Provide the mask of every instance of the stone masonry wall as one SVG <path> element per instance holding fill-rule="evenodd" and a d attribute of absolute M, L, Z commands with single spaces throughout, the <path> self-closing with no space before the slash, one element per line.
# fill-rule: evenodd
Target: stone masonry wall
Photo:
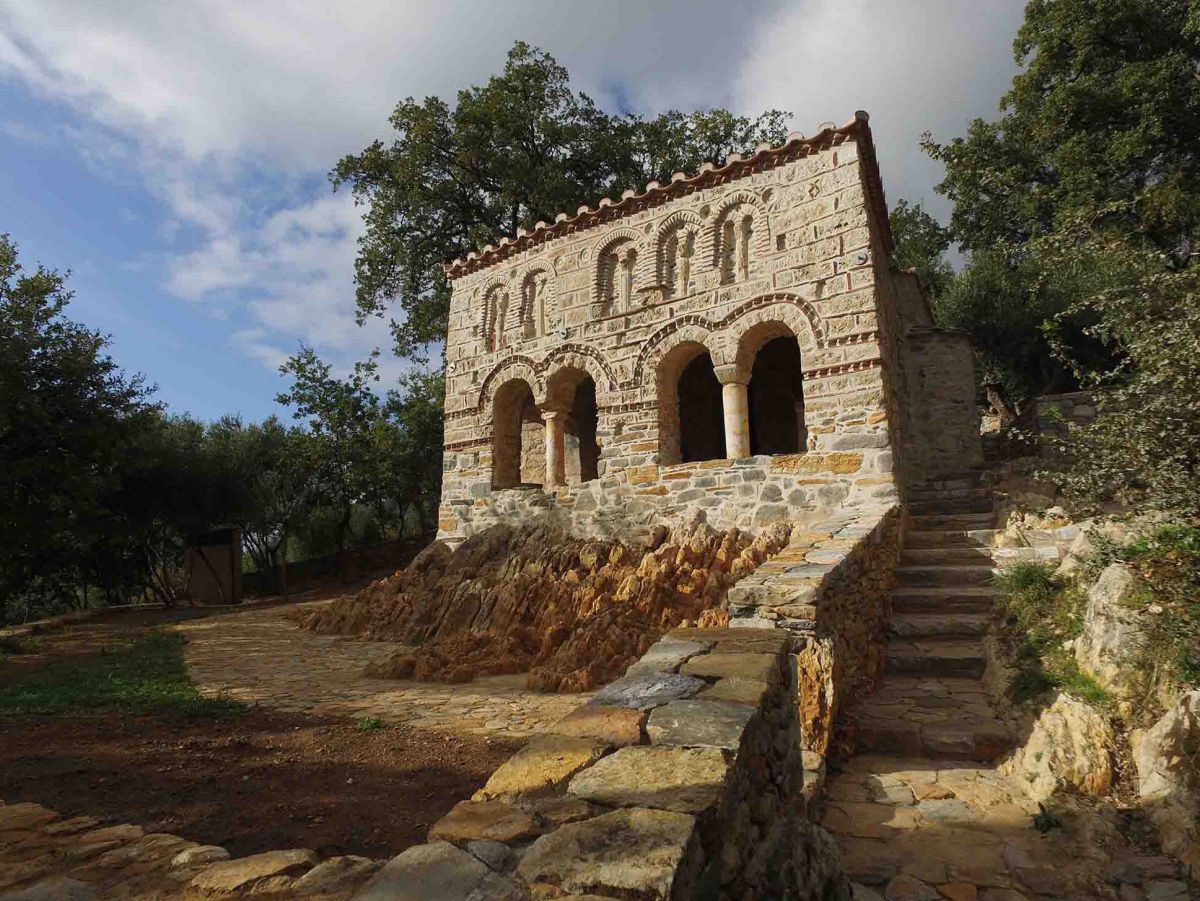
<path fill-rule="evenodd" d="M 795 674 L 787 634 L 777 629 L 677 629 L 656 644 L 618 680 L 504 763 L 472 798 L 459 804 L 430 830 L 428 844 L 411 848 L 385 866 L 357 898 L 366 900 L 396 897 L 524 899 L 583 894 L 631 899 L 849 899 L 849 886 L 839 872 L 832 840 L 805 818 L 799 749 Z"/>
<path fill-rule="evenodd" d="M 983 450 L 980 435 L 980 418 L 975 395 L 974 362 L 968 333 L 957 330 L 918 326 L 910 328 L 901 347 L 901 363 L 907 386 L 908 417 L 905 429 L 905 458 L 909 463 L 909 484 L 918 484 L 983 466 Z"/>
<path fill-rule="evenodd" d="M 729 594 L 731 625 L 768 626 L 785 629 L 791 636 L 798 670 L 802 749 L 823 757 L 830 744 L 838 712 L 848 702 L 871 688 L 879 671 L 886 638 L 883 631 L 890 617 L 890 599 L 900 544 L 900 509 L 896 506 L 863 511 L 858 515 L 826 519 L 794 531 L 786 548 L 732 588 Z M 808 761 L 807 768 L 819 779 L 820 759 Z"/>
<path fill-rule="evenodd" d="M 751 526 L 815 511 L 870 506 L 896 501 L 893 379 L 884 372 L 896 363 L 894 316 L 886 309 L 889 234 L 866 115 L 841 126 L 713 168 L 610 201 L 473 255 L 448 268 L 453 288 L 447 349 L 446 431 L 440 537 L 451 542 L 517 515 L 556 506 L 587 530 L 599 514 L 616 530 L 636 529 L 685 505 L 709 509 L 712 524 Z M 707 352 L 726 394 L 725 418 L 745 416 L 744 399 L 757 351 L 767 340 L 794 335 L 800 349 L 806 445 L 788 461 L 753 458 L 680 465 L 676 383 L 683 365 Z M 588 377 L 596 384 L 598 479 L 545 490 L 544 497 L 530 497 L 530 488 L 515 488 L 509 461 L 506 405 L 528 396 L 547 423 L 570 414 L 575 387 Z M 537 423 L 522 443 L 537 442 Z"/>

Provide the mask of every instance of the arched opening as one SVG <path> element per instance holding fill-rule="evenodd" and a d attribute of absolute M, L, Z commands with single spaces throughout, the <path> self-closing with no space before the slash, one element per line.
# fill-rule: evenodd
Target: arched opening
<path fill-rule="evenodd" d="M 600 451 L 597 440 L 598 412 L 595 381 L 587 371 L 571 365 L 557 371 L 548 379 L 547 409 L 562 411 L 563 449 L 563 475 L 567 485 L 577 484 L 597 478 Z"/>
<path fill-rule="evenodd" d="M 751 454 L 777 455 L 804 452 L 807 442 L 807 434 L 804 422 L 804 403 L 801 358 L 798 342 L 792 334 L 766 340 L 755 356 L 748 391 Z"/>
<path fill-rule="evenodd" d="M 595 383 L 591 376 L 586 376 L 576 387 L 567 426 L 567 453 L 566 464 L 568 485 L 597 479 L 600 449 L 597 442 L 598 412 Z"/>
<path fill-rule="evenodd" d="M 696 341 L 685 341 L 674 347 L 664 355 L 657 368 L 656 375 L 659 421 L 659 464 L 666 465 L 710 459 L 722 459 L 726 456 L 721 385 L 716 377 L 711 357 L 704 345 Z"/>
<path fill-rule="evenodd" d="M 721 385 L 716 377 L 710 354 L 704 352 L 693 359 L 685 366 L 679 378 L 678 387 L 680 431 L 680 462 L 690 462 L 722 458 L 726 456 Z"/>
<path fill-rule="evenodd" d="M 541 485 L 545 477 L 545 445 L 542 419 L 529 385 L 521 379 L 512 379 L 501 386 L 496 392 L 493 403 L 493 487 L 498 489 L 530 485 Z"/>

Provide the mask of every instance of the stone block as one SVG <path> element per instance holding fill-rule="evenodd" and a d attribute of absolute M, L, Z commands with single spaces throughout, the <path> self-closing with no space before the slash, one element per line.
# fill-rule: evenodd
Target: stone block
<path fill-rule="evenodd" d="M 486 899 L 490 901 L 525 901 L 529 895 L 510 880 L 493 871 L 473 855 L 445 841 L 411 847 L 390 861 L 353 897 L 353 901 L 462 901 L 466 899 Z"/>
<path fill-rule="evenodd" d="M 734 677 L 752 679 L 774 683 L 778 681 L 782 675 L 778 657 L 773 654 L 731 653 L 711 653 L 690 661 L 681 668 L 682 675 L 712 679 Z"/>
<path fill-rule="evenodd" d="M 641 659 L 630 666 L 625 673 L 626 677 L 649 675 L 656 673 L 676 673 L 679 667 L 689 659 L 708 650 L 711 644 L 694 641 L 683 641 L 667 638 L 659 641 L 651 647 Z"/>
<path fill-rule="evenodd" d="M 589 704 L 580 707 L 556 723 L 551 729 L 554 734 L 599 740 L 612 747 L 618 747 L 641 743 L 642 731 L 647 715 L 645 710 Z"/>
<path fill-rule="evenodd" d="M 208 867 L 195 876 L 190 885 L 202 891 L 233 893 L 249 888 L 260 881 L 280 876 L 291 876 L 309 871 L 319 860 L 313 852 L 305 849 L 272 851 L 241 858 L 219 862 Z"/>
<path fill-rule="evenodd" d="M 588 801 L 620 807 L 645 807 L 697 814 L 716 805 L 722 796 L 730 767 L 725 754 L 719 749 L 701 748 L 693 749 L 639 746 L 620 749 L 574 777 L 567 788 L 570 794 Z"/>
<path fill-rule="evenodd" d="M 747 726 L 757 713 L 757 708 L 745 705 L 710 699 L 673 701 L 651 712 L 646 728 L 652 745 L 717 748 L 737 751 L 741 745 L 742 737 Z"/>
<path fill-rule="evenodd" d="M 700 695 L 700 700 L 727 702 L 746 705 L 756 708 L 760 708 L 770 686 L 766 681 L 734 677 L 720 679 L 715 684 L 706 688 Z"/>
<path fill-rule="evenodd" d="M 473 800 L 491 800 L 496 798 L 526 794 L 550 789 L 563 783 L 580 770 L 600 758 L 608 748 L 604 742 L 589 738 L 578 738 L 554 735 L 545 735 L 533 740 L 497 769 L 482 789 L 473 794 Z"/>
<path fill-rule="evenodd" d="M 584 821 L 570 824 L 540 838 L 527 850 L 517 868 L 517 875 L 527 882 L 555 885 L 562 891 L 652 901 L 671 898 L 677 874 L 686 869 L 686 863 L 696 852 L 695 819 L 685 814 L 659 810 L 630 809 L 616 811 Z"/>
<path fill-rule="evenodd" d="M 659 706 L 673 700 L 689 698 L 697 694 L 705 685 L 704 681 L 694 676 L 662 673 L 623 678 L 611 683 L 594 695 L 590 704 L 598 706 L 612 706 L 644 710 Z"/>
<path fill-rule="evenodd" d="M 467 800 L 458 803 L 428 831 L 428 841 L 462 842 L 476 840 L 506 842 L 534 835 L 537 831 L 533 818 L 525 811 L 501 801 L 477 801 Z"/>

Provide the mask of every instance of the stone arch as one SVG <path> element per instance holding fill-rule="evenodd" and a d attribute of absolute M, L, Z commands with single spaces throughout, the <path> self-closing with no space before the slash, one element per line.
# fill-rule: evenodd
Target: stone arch
<path fill-rule="evenodd" d="M 749 371 L 755 356 L 763 344 L 774 338 L 789 335 L 795 337 L 802 352 L 816 349 L 823 345 L 819 318 L 812 307 L 798 298 L 780 299 L 778 295 L 767 295 L 765 304 L 752 301 L 733 311 L 721 324 L 731 335 L 732 342 L 736 346 L 735 361 L 739 367 Z"/>
<path fill-rule="evenodd" d="M 510 373 L 508 377 L 500 381 L 491 399 L 492 443 L 492 488 L 497 489 L 511 488 L 544 478 L 544 433 L 532 383 L 520 376 Z M 541 473 L 534 472 L 540 449 L 542 462 Z"/>
<path fill-rule="evenodd" d="M 536 402 L 541 403 L 545 398 L 544 382 L 539 376 L 535 362 L 530 358 L 523 356 L 511 356 L 497 364 L 483 380 L 476 409 L 485 412 L 494 399 L 494 394 L 500 385 L 511 379 L 519 379 L 525 381 L 531 389 Z"/>
<path fill-rule="evenodd" d="M 725 196 L 713 211 L 710 233 L 712 248 L 710 263 L 720 274 L 723 283 L 749 280 L 752 275 L 753 263 L 764 261 L 770 251 L 770 236 L 769 217 L 761 198 L 752 191 L 738 189 Z"/>
<path fill-rule="evenodd" d="M 796 332 L 797 317 L 791 317 L 792 323 L 770 313 L 775 311 L 761 311 L 748 317 L 752 322 L 742 321 L 737 343 L 736 367 L 747 378 L 746 431 L 749 438 L 751 454 L 791 454 L 804 452 L 807 444 L 808 428 L 805 417 L 804 384 L 801 335 L 808 322 L 800 317 L 801 333 Z"/>
<path fill-rule="evenodd" d="M 560 369 L 569 367 L 583 371 L 593 379 L 596 385 L 598 396 L 606 400 L 609 395 L 618 390 L 618 381 L 615 373 L 597 348 L 578 344 L 566 344 L 556 348 L 548 354 L 538 368 L 541 373 L 554 373 Z M 547 378 L 547 387 L 553 375 Z"/>
<path fill-rule="evenodd" d="M 647 385 L 645 377 L 646 373 L 654 373 L 656 380 L 663 358 L 680 343 L 693 343 L 703 345 L 707 351 L 711 351 L 713 323 L 697 314 L 679 317 L 653 333 L 645 342 L 633 369 L 633 374 L 628 386 L 641 389 L 644 395 L 653 390 L 657 396 L 657 382 Z"/>
<path fill-rule="evenodd" d="M 553 268 L 547 261 L 537 261 L 528 266 L 516 281 L 520 286 L 520 301 L 517 313 L 518 331 L 524 338 L 543 337 L 551 331 L 557 318 L 557 279 Z M 543 279 L 540 297 L 536 289 L 538 278 Z"/>
<path fill-rule="evenodd" d="M 665 297 L 682 297 L 688 293 L 687 284 L 707 268 L 702 264 L 711 257 L 711 250 L 708 246 L 711 233 L 698 214 L 690 210 L 677 210 L 669 215 L 659 224 L 655 243 L 654 282 L 663 288 Z M 690 268 L 690 275 L 681 275 L 679 268 L 679 242 L 682 232 L 690 236 L 690 245 L 684 253 Z"/>
<path fill-rule="evenodd" d="M 616 312 L 627 312 L 634 307 L 634 299 L 639 286 L 645 283 L 645 271 L 647 260 L 643 233 L 628 227 L 612 230 L 596 248 L 593 257 L 593 275 L 591 289 L 593 319 Z M 627 309 L 620 309 L 621 302 L 617 282 L 620 260 L 615 257 L 618 248 L 624 249 L 626 244 L 634 257 Z"/>

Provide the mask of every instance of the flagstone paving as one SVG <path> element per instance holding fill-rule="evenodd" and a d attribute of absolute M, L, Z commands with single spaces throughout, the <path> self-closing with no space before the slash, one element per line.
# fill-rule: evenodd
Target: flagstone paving
<path fill-rule="evenodd" d="M 190 674 L 206 695 L 219 695 L 289 711 L 341 716 L 371 716 L 387 723 L 402 723 L 441 731 L 519 738 L 535 736 L 591 698 L 589 694 L 549 694 L 526 689 L 524 675 L 485 677 L 469 683 L 448 684 L 366 678 L 362 673 L 367 665 L 405 647 L 399 643 L 354 640 L 312 633 L 300 628 L 289 616 L 296 606 L 240 612 L 186 623 L 176 627 L 189 639 L 184 653 Z"/>

